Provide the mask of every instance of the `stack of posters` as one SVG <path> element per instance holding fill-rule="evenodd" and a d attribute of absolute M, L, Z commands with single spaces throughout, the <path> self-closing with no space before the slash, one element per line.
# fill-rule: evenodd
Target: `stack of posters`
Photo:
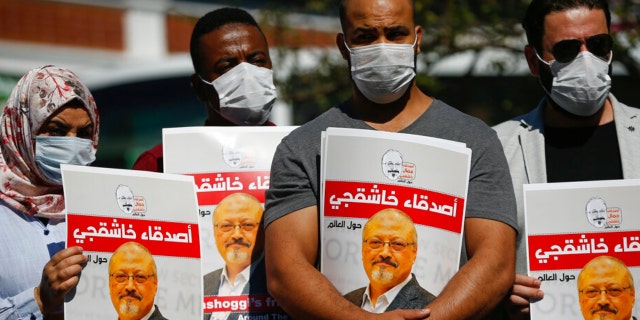
<path fill-rule="evenodd" d="M 205 319 L 230 319 L 234 320 L 253 319 L 283 319 L 287 318 L 273 298 L 267 292 L 263 250 L 264 235 L 261 223 L 266 190 L 269 186 L 271 162 L 277 145 L 295 127 L 194 127 L 163 129 L 164 172 L 190 175 L 194 177 L 197 190 L 202 256 L 203 302 Z"/>
<path fill-rule="evenodd" d="M 328 128 L 322 136 L 321 199 L 321 271 L 343 295 L 356 304 L 361 305 L 362 295 L 369 285 L 385 287 L 393 286 L 406 288 L 419 286 L 434 295 L 438 294 L 458 269 L 460 257 L 471 154 L 471 150 L 461 143 L 421 136 L 368 130 Z M 399 305 L 392 302 L 388 311 Z M 409 301 L 413 297 L 403 297 Z"/>
<path fill-rule="evenodd" d="M 65 303 L 65 319 L 140 319 L 148 314 L 151 319 L 202 319 L 201 301 L 202 297 L 200 275 L 201 271 L 199 233 L 197 222 L 198 211 L 193 177 L 139 171 L 63 165 L 62 171 L 68 229 L 67 246 L 81 246 L 89 259 L 82 272 L 76 290 L 66 297 L 71 300 Z"/>
<path fill-rule="evenodd" d="M 640 316 L 633 279 L 640 279 L 640 196 L 640 180 L 612 180 L 607 181 L 537 184 L 524 185 L 525 211 L 529 275 L 542 281 L 541 288 L 545 294 L 543 299 L 531 304 L 531 319 L 584 319 L 629 319 Z"/>

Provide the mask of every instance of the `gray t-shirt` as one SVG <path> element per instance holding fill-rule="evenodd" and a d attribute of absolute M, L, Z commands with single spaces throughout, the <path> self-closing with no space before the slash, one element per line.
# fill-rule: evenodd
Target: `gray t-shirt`
<path fill-rule="evenodd" d="M 413 123 L 399 132 L 446 139 L 465 143 L 472 151 L 471 168 L 466 210 L 466 217 L 486 218 L 503 222 L 518 230 L 516 216 L 516 207 L 511 178 L 502 147 L 494 131 L 480 120 L 465 114 L 439 100 L 434 100 L 431 106 Z M 266 194 L 264 221 L 266 226 L 277 219 L 290 213 L 320 203 L 320 155 L 321 133 L 328 127 L 338 127 L 375 130 L 361 120 L 352 118 L 342 110 L 343 105 L 337 105 L 315 119 L 296 129 L 283 139 L 276 151 L 271 168 L 270 187 Z"/>

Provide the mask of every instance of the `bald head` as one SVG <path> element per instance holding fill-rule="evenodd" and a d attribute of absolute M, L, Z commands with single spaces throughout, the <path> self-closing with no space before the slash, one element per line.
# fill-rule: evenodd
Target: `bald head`
<path fill-rule="evenodd" d="M 349 12 L 360 12 L 359 8 L 360 9 L 367 7 L 383 6 L 386 7 L 397 7 L 397 9 L 405 8 L 409 9 L 411 13 L 412 21 L 408 21 L 412 24 L 414 24 L 415 18 L 415 9 L 413 0 L 340 0 L 339 12 L 340 20 L 343 32 L 346 30 L 346 26 L 351 24 L 348 22 Z M 361 15 L 364 13 L 358 13 L 355 15 Z"/>
<path fill-rule="evenodd" d="M 261 215 L 263 210 L 260 201 L 252 195 L 244 193 L 235 193 L 228 196 L 221 200 L 214 211 L 214 219 L 216 214 L 220 215 L 224 215 L 228 211 L 238 210 L 243 209 L 247 209 L 254 213 Z"/>
<path fill-rule="evenodd" d="M 369 218 L 363 229 L 363 241 L 367 235 L 378 230 L 395 230 L 399 232 L 406 233 L 413 242 L 417 242 L 417 233 L 412 219 L 403 211 L 389 208 L 379 211 Z"/>
<path fill-rule="evenodd" d="M 112 257 L 109 263 L 109 270 L 111 271 L 116 268 L 119 263 L 123 261 L 140 261 L 144 265 L 148 265 L 151 269 L 154 274 L 156 273 L 156 265 L 152 255 L 148 249 L 141 244 L 136 242 L 131 241 L 123 244 L 119 247 L 113 252 Z"/>
<path fill-rule="evenodd" d="M 633 287 L 633 278 L 631 273 L 624 262 L 617 258 L 610 256 L 598 256 L 585 264 L 578 277 L 578 284 L 580 284 L 581 280 L 586 281 L 588 277 L 593 275 L 594 272 L 601 273 L 607 273 L 611 271 L 616 274 L 622 275 L 628 279 L 628 284 Z"/>

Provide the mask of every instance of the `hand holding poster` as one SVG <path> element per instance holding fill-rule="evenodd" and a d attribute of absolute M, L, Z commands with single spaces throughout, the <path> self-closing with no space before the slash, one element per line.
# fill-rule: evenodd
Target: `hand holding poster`
<path fill-rule="evenodd" d="M 264 235 L 261 224 L 265 192 L 269 185 L 269 173 L 274 152 L 281 139 L 291 131 L 294 127 L 193 127 L 163 129 L 164 163 L 165 172 L 185 174 L 194 177 L 198 195 L 200 238 L 202 250 L 202 270 L 205 320 L 230 319 L 236 320 L 251 319 L 286 319 L 287 317 L 267 291 L 263 249 Z"/>
<path fill-rule="evenodd" d="M 378 131 L 335 128 L 327 128 L 322 140 L 321 201 L 321 271 L 346 298 L 369 311 L 376 312 L 397 309 L 422 308 L 438 294 L 458 269 L 470 165 L 471 151 L 460 143 L 428 137 Z M 375 300 L 383 294 L 388 299 L 386 303 Z"/>
<path fill-rule="evenodd" d="M 632 319 L 640 313 L 636 301 L 634 279 L 640 279 L 640 184 L 640 180 L 612 180 L 607 181 L 537 184 L 524 185 L 524 196 L 529 276 L 539 279 L 542 283 L 541 288 L 545 294 L 543 299 L 531 304 L 531 319 Z"/>
<path fill-rule="evenodd" d="M 89 259 L 81 274 L 76 290 L 65 304 L 65 319 L 71 319 L 149 319 L 202 319 L 201 303 L 200 254 L 196 196 L 192 177 L 148 172 L 63 165 L 62 170 L 68 230 L 67 246 L 81 246 Z"/>

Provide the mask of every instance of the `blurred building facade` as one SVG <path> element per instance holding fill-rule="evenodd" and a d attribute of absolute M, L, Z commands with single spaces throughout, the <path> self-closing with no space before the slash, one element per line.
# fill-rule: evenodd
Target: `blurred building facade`
<path fill-rule="evenodd" d="M 139 153 L 161 140 L 161 128 L 197 125 L 202 125 L 206 116 L 204 107 L 190 90 L 188 79 L 194 70 L 188 53 L 191 33 L 196 20 L 206 13 L 224 5 L 214 3 L 162 0 L 82 0 L 61 1 L 40 0 L 0 0 L 0 101 L 4 101 L 21 75 L 33 68 L 49 64 L 70 68 L 86 83 L 93 92 L 101 112 L 101 139 L 96 166 L 129 168 Z M 274 17 L 265 12 L 246 8 L 259 22 L 268 38 L 274 61 L 278 59 L 280 48 L 307 48 L 311 50 L 322 50 L 335 47 L 335 36 L 340 24 L 336 18 L 298 14 L 287 15 L 288 25 L 301 27 L 282 28 L 268 21 L 283 17 Z M 272 121 L 280 125 L 292 125 L 291 107 L 280 100 L 274 109 Z M 273 61 L 275 77 L 286 74 L 288 64 L 306 62 L 298 60 L 292 62 Z M 299 57 L 308 60 L 313 57 Z"/>

